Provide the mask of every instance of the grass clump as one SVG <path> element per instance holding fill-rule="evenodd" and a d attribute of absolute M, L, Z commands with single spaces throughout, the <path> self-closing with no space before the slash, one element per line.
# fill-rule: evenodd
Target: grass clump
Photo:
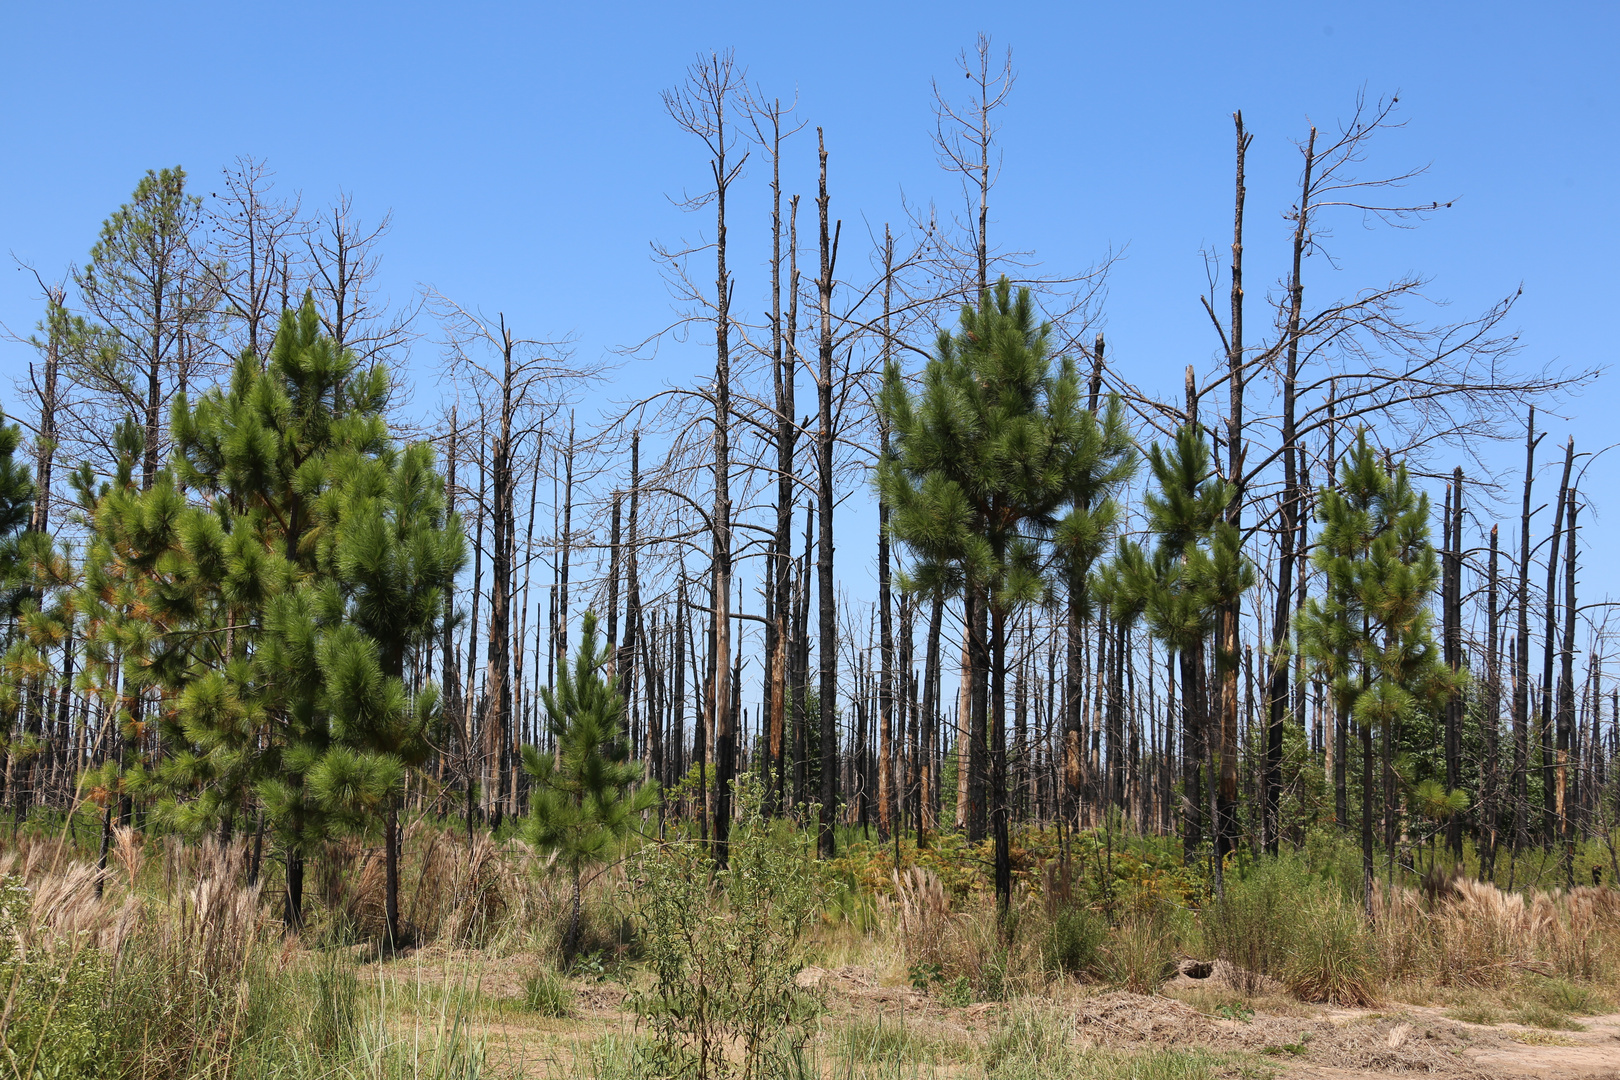
<path fill-rule="evenodd" d="M 1143 910 L 1130 913 L 1112 931 L 1099 949 L 1097 971 L 1108 983 L 1136 993 L 1154 994 L 1174 972 L 1181 937 L 1174 912 L 1164 905 L 1154 905 Z"/>
<path fill-rule="evenodd" d="M 893 1062 L 916 1065 L 927 1065 L 945 1061 L 967 1061 L 973 1056 L 970 1048 L 951 1040 L 931 1038 L 917 1028 L 879 1017 L 873 1019 L 857 1018 L 840 1030 L 834 1043 L 834 1051 L 841 1065 L 867 1066 Z"/>
<path fill-rule="evenodd" d="M 1376 998 L 1377 966 L 1372 940 L 1361 912 L 1348 902 L 1336 882 L 1312 872 L 1301 857 L 1287 852 L 1279 857 L 1236 865 L 1225 880 L 1224 894 L 1205 911 L 1200 923 L 1205 950 L 1231 964 L 1240 992 L 1261 993 L 1267 980 L 1276 980 L 1301 1000 L 1360 1006 L 1371 1005 Z"/>
<path fill-rule="evenodd" d="M 1520 1004 L 1507 1015 L 1511 1022 L 1526 1026 L 1550 1030 L 1581 1031 L 1586 1030 L 1585 1026 L 1573 1020 L 1568 1013 L 1540 1001 L 1528 1000 Z"/>
<path fill-rule="evenodd" d="M 543 1016 L 553 1018 L 565 1018 L 571 1014 L 573 1005 L 573 994 L 564 981 L 554 972 L 547 970 L 539 970 L 528 976 L 524 985 L 524 1001 L 529 1010 Z"/>
<path fill-rule="evenodd" d="M 984 1074 L 987 1080 L 1206 1080 L 1235 1075 L 1258 1078 L 1274 1076 L 1273 1070 L 1254 1066 L 1242 1055 L 1207 1051 L 1200 1048 L 1135 1051 L 1124 1051 L 1076 1047 L 1068 1037 L 1068 1028 L 1057 1015 L 1022 1008 L 1011 1015 L 991 1038 L 984 1055 Z"/>
<path fill-rule="evenodd" d="M 1064 907 L 1054 913 L 1046 926 L 1042 946 L 1042 959 L 1047 971 L 1054 974 L 1076 976 L 1096 969 L 1101 947 L 1107 936 L 1108 928 L 1105 920 L 1085 906 Z"/>
<path fill-rule="evenodd" d="M 1498 1010 L 1482 1002 L 1473 1001 L 1456 1005 L 1444 1011 L 1443 1015 L 1448 1018 L 1460 1022 L 1484 1026 L 1493 1026 L 1502 1022 L 1502 1015 Z"/>

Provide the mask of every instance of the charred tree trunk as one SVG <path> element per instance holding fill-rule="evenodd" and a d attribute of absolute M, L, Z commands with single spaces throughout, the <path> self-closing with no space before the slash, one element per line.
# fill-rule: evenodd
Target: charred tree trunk
<path fill-rule="evenodd" d="M 1316 128 L 1311 128 L 1305 148 L 1300 201 L 1296 211 L 1289 285 L 1287 330 L 1282 387 L 1282 429 L 1284 484 L 1281 496 L 1277 588 L 1272 624 L 1267 713 L 1262 841 L 1267 852 L 1276 855 L 1279 849 L 1281 780 L 1284 727 L 1290 690 L 1287 662 L 1293 605 L 1293 579 L 1297 554 L 1295 543 L 1301 516 L 1301 491 L 1297 467 L 1296 390 L 1299 367 L 1299 344 L 1303 305 L 1302 267 L 1308 236 L 1308 218 L 1315 158 Z M 1296 723 L 1304 723 L 1302 710 L 1295 717 Z"/>
<path fill-rule="evenodd" d="M 822 130 L 818 127 L 819 183 L 818 193 L 820 273 L 817 283 L 820 324 L 819 344 L 817 453 L 819 530 L 817 568 L 819 644 L 819 696 L 821 747 L 821 803 L 817 849 L 822 858 L 832 858 L 835 852 L 834 817 L 837 809 L 836 730 L 837 657 L 836 646 L 836 600 L 833 578 L 834 559 L 833 530 L 834 501 L 833 460 L 835 434 L 833 424 L 834 339 L 832 325 L 832 303 L 838 234 L 829 231 L 829 199 L 827 189 L 827 157 Z"/>
<path fill-rule="evenodd" d="M 1577 504 L 1576 489 L 1570 488 L 1567 494 L 1563 629 L 1561 648 L 1561 669 L 1556 738 L 1556 773 L 1555 780 L 1557 821 L 1562 850 L 1562 864 L 1567 888 L 1574 889 L 1573 869 L 1575 840 L 1572 809 L 1569 797 L 1569 765 L 1574 745 L 1576 715 L 1575 710 L 1574 663 L 1577 604 L 1576 599 L 1576 546 Z"/>
<path fill-rule="evenodd" d="M 1233 240 L 1231 249 L 1230 330 L 1228 345 L 1228 383 L 1229 409 L 1227 419 L 1228 479 L 1235 486 L 1225 514 L 1228 525 L 1241 530 L 1244 497 L 1243 399 L 1246 379 L 1244 371 L 1244 345 L 1243 230 L 1246 195 L 1246 152 L 1252 138 L 1245 129 L 1240 111 L 1234 114 L 1236 141 L 1236 169 Z M 1220 682 L 1220 771 L 1216 826 L 1216 871 L 1218 876 L 1223 858 L 1236 844 L 1237 833 L 1238 743 L 1238 638 L 1242 597 L 1234 595 L 1220 607 L 1217 629 L 1217 672 Z"/>
<path fill-rule="evenodd" d="M 878 818 L 880 838 L 887 839 L 894 824 L 894 747 L 892 740 L 894 713 L 894 647 L 891 606 L 890 542 L 888 532 L 889 509 L 886 502 L 879 498 L 878 570 L 881 668 L 879 685 Z M 882 349 L 885 371 L 891 360 L 891 323 L 893 260 L 893 239 L 886 226 L 885 233 L 882 331 L 883 337 Z M 879 454 L 885 459 L 890 454 L 889 431 L 880 409 L 879 418 L 880 440 Z"/>
<path fill-rule="evenodd" d="M 1542 758 L 1543 796 L 1543 829 L 1545 842 L 1550 845 L 1556 840 L 1560 816 L 1557 805 L 1556 756 L 1553 709 L 1555 699 L 1554 664 L 1557 641 L 1557 609 L 1559 549 L 1564 527 L 1564 517 L 1574 456 L 1574 444 L 1572 436 L 1567 444 L 1564 467 L 1557 498 L 1553 528 L 1547 561 L 1548 571 L 1545 595 L 1545 623 L 1541 704 L 1539 721 Z"/>
<path fill-rule="evenodd" d="M 1499 612 L 1499 561 L 1498 528 L 1493 524 L 1491 531 L 1487 580 L 1487 632 L 1484 725 L 1485 759 L 1483 770 L 1481 804 L 1482 815 L 1479 841 L 1481 881 L 1493 881 L 1499 828 L 1500 802 L 1500 749 L 1499 745 L 1501 692 Z"/>
<path fill-rule="evenodd" d="M 1463 663 L 1462 620 L 1462 541 L 1463 473 L 1459 466 L 1454 471 L 1449 502 L 1450 509 L 1446 545 L 1444 644 L 1445 662 L 1459 681 Z M 1461 788 L 1461 745 L 1463 718 L 1463 700 L 1460 680 L 1448 697 L 1445 708 L 1444 745 L 1447 791 Z M 1453 813 L 1447 822 L 1447 847 L 1456 863 L 1462 860 L 1462 815 Z"/>
<path fill-rule="evenodd" d="M 1531 504 L 1534 475 L 1534 454 L 1541 437 L 1536 436 L 1534 428 L 1535 411 L 1532 405 L 1528 414 L 1526 446 L 1526 461 L 1522 502 L 1517 597 L 1517 629 L 1515 649 L 1514 712 L 1513 716 L 1514 740 L 1513 802 L 1514 808 L 1514 852 L 1519 852 L 1527 845 L 1529 837 L 1528 753 L 1529 673 L 1529 604 L 1528 581 L 1531 551 L 1530 536 Z"/>

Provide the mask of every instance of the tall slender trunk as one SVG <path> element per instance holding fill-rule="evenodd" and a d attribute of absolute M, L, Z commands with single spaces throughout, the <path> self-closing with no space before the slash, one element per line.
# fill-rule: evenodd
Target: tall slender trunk
<path fill-rule="evenodd" d="M 490 608 L 486 656 L 487 664 L 485 686 L 488 703 L 485 726 L 487 784 L 486 803 L 493 828 L 499 828 L 504 808 L 507 752 L 512 698 L 510 682 L 510 609 L 513 541 L 512 534 L 512 365 L 513 339 L 502 318 L 501 325 L 504 365 L 500 425 L 491 456 L 493 536 L 492 546 Z"/>
<path fill-rule="evenodd" d="M 974 770 L 971 751 L 973 743 L 971 715 L 972 709 L 972 630 L 973 605 L 970 590 L 964 590 L 963 637 L 958 673 L 956 754 L 957 760 L 957 782 L 955 822 L 956 828 L 965 828 L 968 822 L 971 778 Z"/>
<path fill-rule="evenodd" d="M 628 529 L 628 547 L 625 553 L 626 575 L 625 627 L 621 649 L 622 657 L 619 665 L 620 691 L 630 713 L 629 745 L 631 757 L 644 757 L 645 753 L 640 740 L 636 671 L 637 634 L 640 621 L 640 601 L 638 567 L 639 521 L 639 489 L 640 483 L 639 452 L 640 434 L 638 429 L 632 437 L 631 481 Z"/>
<path fill-rule="evenodd" d="M 723 93 L 714 97 L 716 138 L 713 144 L 716 209 L 716 279 L 715 334 L 713 504 L 711 516 L 713 534 L 712 563 L 713 613 L 711 634 L 713 669 L 710 693 L 714 733 L 714 751 L 719 767 L 715 790 L 714 850 L 716 865 L 722 868 L 728 866 L 731 807 L 730 764 L 734 761 L 735 729 L 731 706 L 731 647 L 732 535 L 730 473 L 730 279 L 728 267 L 727 201 L 732 174 L 728 166 Z"/>
<path fill-rule="evenodd" d="M 1184 863 L 1192 864 L 1203 841 L 1202 784 L 1201 761 L 1204 743 L 1202 716 L 1197 704 L 1201 680 L 1201 647 L 1177 649 L 1181 685 L 1182 741 L 1182 830 Z"/>
<path fill-rule="evenodd" d="M 1011 877 L 1006 730 L 1006 664 L 1007 615 L 1004 603 L 993 595 L 990 604 L 990 734 L 990 775 L 989 812 L 994 854 L 994 885 L 998 910 L 1004 920 L 1011 911 Z M 1004 565 L 1005 551 L 997 551 L 995 565 Z"/>
<path fill-rule="evenodd" d="M 836 231 L 829 233 L 829 198 L 827 190 L 827 156 L 822 129 L 818 128 L 819 182 L 818 194 L 820 273 L 817 282 L 820 324 L 819 346 L 817 455 L 818 477 L 819 546 L 817 564 L 819 642 L 821 753 L 821 805 L 817 849 L 822 858 L 832 858 L 835 852 L 833 825 L 836 808 L 836 716 L 837 668 L 833 528 L 834 507 L 833 456 L 835 435 L 832 414 L 834 355 L 832 301 L 838 237 Z"/>
<path fill-rule="evenodd" d="M 1066 660 L 1063 705 L 1062 759 L 1063 763 L 1063 816 L 1070 826 L 1078 824 L 1080 807 L 1082 774 L 1081 713 L 1083 705 L 1084 651 L 1083 629 L 1085 596 L 1083 577 L 1070 573 L 1068 583 L 1065 628 L 1065 654 Z"/>
<path fill-rule="evenodd" d="M 475 812 L 475 795 L 483 777 L 482 756 L 478 733 L 483 721 L 486 704 L 473 696 L 476 679 L 484 548 L 484 520 L 488 504 L 486 500 L 488 473 L 486 466 L 487 435 L 486 418 L 481 408 L 479 426 L 479 486 L 472 531 L 474 551 L 474 572 L 472 586 L 472 607 L 467 647 L 466 689 L 463 696 L 467 713 L 467 761 L 466 766 L 467 830 L 470 841 L 473 832 Z"/>
<path fill-rule="evenodd" d="M 802 813 L 810 800 L 810 740 L 808 706 L 808 684 L 810 565 L 813 543 L 813 505 L 806 503 L 804 553 L 797 568 L 792 659 L 793 672 L 792 681 L 794 729 L 793 736 L 793 800 L 796 810 Z"/>
<path fill-rule="evenodd" d="M 1245 498 L 1243 433 L 1244 351 L 1243 225 L 1246 194 L 1246 151 L 1253 137 L 1246 132 L 1240 111 L 1233 115 L 1236 141 L 1236 170 L 1230 280 L 1230 326 L 1228 359 L 1227 474 L 1234 491 L 1224 513 L 1228 525 L 1241 530 L 1243 502 Z M 1220 772 L 1217 805 L 1217 875 L 1223 858 L 1237 841 L 1238 739 L 1238 637 L 1241 612 L 1241 595 L 1232 595 L 1221 606 L 1218 617 L 1217 671 L 1220 681 Z"/>
<path fill-rule="evenodd" d="M 1445 658 L 1448 666 L 1459 681 L 1448 697 L 1445 710 L 1444 749 L 1448 792 L 1461 788 L 1461 743 L 1463 719 L 1463 700 L 1460 680 L 1463 665 L 1462 616 L 1462 564 L 1463 471 L 1459 467 L 1454 469 L 1450 506 L 1449 532 L 1446 538 L 1446 581 Z M 1447 822 L 1447 845 L 1454 861 L 1460 865 L 1462 858 L 1462 815 L 1453 813 Z"/>
<path fill-rule="evenodd" d="M 607 672 L 610 677 L 617 674 L 619 659 L 619 622 L 622 538 L 622 493 L 616 491 L 612 497 L 610 520 L 609 543 L 608 597 L 605 623 L 607 641 L 605 651 Z"/>
<path fill-rule="evenodd" d="M 533 740 L 531 729 L 533 694 L 526 689 L 524 680 L 526 649 L 524 645 L 529 639 L 528 635 L 534 546 L 533 542 L 543 442 L 537 438 L 530 483 L 530 496 L 523 553 L 523 577 L 520 591 L 519 620 L 512 678 L 514 693 L 514 713 L 517 723 L 511 744 L 515 747 Z M 517 814 L 520 785 L 526 794 L 525 773 L 515 767 L 512 772 L 512 787 L 508 808 L 510 813 Z M 536 647 L 535 660 L 540 656 Z"/>
<path fill-rule="evenodd" d="M 894 804 L 893 745 L 891 741 L 894 716 L 894 646 L 891 607 L 890 541 L 888 532 L 889 510 L 886 501 L 879 497 L 878 569 L 881 669 L 879 686 L 878 817 L 880 838 L 887 839 L 893 824 Z M 891 316 L 893 272 L 893 237 L 885 226 L 882 332 L 882 355 L 885 371 L 892 360 Z M 880 455 L 886 459 L 890 451 L 890 432 L 881 410 L 879 410 Z"/>
<path fill-rule="evenodd" d="M 990 755 L 987 727 L 992 655 L 990 636 L 990 600 L 987 589 L 981 584 L 971 584 L 966 591 L 970 603 L 968 625 L 968 678 L 969 696 L 967 814 L 967 834 L 970 842 L 976 843 L 986 839 L 989 824 L 987 813 Z"/>
<path fill-rule="evenodd" d="M 1539 729 L 1542 758 L 1543 796 L 1543 840 L 1550 845 L 1556 840 L 1559 818 L 1556 789 L 1556 756 L 1553 712 L 1555 699 L 1554 668 L 1557 640 L 1557 609 L 1559 548 L 1563 535 L 1564 517 L 1574 454 L 1574 442 L 1572 436 L 1567 443 L 1564 467 L 1555 505 L 1555 514 L 1547 561 L 1548 572 L 1545 594 L 1545 623 Z"/>
<path fill-rule="evenodd" d="M 1527 845 L 1529 837 L 1528 754 L 1529 686 L 1529 602 L 1528 581 L 1531 552 L 1531 503 L 1534 474 L 1534 452 L 1542 436 L 1536 436 L 1534 427 L 1535 411 L 1532 405 L 1528 412 L 1526 447 L 1526 460 L 1522 501 L 1517 599 L 1517 631 L 1515 648 L 1514 719 L 1514 852 L 1519 852 Z"/>
<path fill-rule="evenodd" d="M 565 462 L 565 476 L 560 543 L 560 569 L 558 590 L 555 649 L 555 663 L 560 667 L 567 663 L 567 650 L 569 611 L 569 590 L 571 551 L 571 526 L 575 455 L 575 427 L 574 414 L 570 411 L 569 439 Z"/>
<path fill-rule="evenodd" d="M 460 678 L 457 669 L 457 651 L 454 647 L 453 634 L 455 607 L 455 581 L 452 577 L 446 589 L 441 638 L 440 677 L 450 722 L 455 725 L 465 748 L 470 741 L 470 731 L 466 711 L 460 695 Z M 448 515 L 456 515 L 458 501 L 457 476 L 459 429 L 457 422 L 457 408 L 452 405 L 449 417 L 447 478 L 445 487 Z"/>
<path fill-rule="evenodd" d="M 922 696 L 917 764 L 918 811 L 916 821 L 917 841 L 919 848 L 926 847 L 928 830 L 935 827 L 934 808 L 937 784 L 935 769 L 939 707 L 938 692 L 940 665 L 940 640 L 944 602 L 943 594 L 936 592 L 932 598 L 925 648 Z"/>
<path fill-rule="evenodd" d="M 798 281 L 796 223 L 798 196 L 792 196 L 790 206 L 788 327 L 784 328 L 782 298 L 783 288 L 783 225 L 781 174 L 781 112 L 779 102 L 768 115 L 772 125 L 771 158 L 771 341 L 775 415 L 776 483 L 776 524 L 770 547 L 765 655 L 767 684 L 762 727 L 766 771 L 765 814 L 779 813 L 783 800 L 787 694 L 788 640 L 790 635 L 794 446 L 797 430 L 794 421 L 795 354 Z"/>
<path fill-rule="evenodd" d="M 1563 636 L 1561 646 L 1561 673 L 1556 736 L 1556 755 L 1555 798 L 1562 862 L 1567 888 L 1574 889 L 1573 869 L 1575 838 L 1569 794 L 1569 763 L 1574 745 L 1575 725 L 1574 655 L 1577 606 L 1576 589 L 1577 493 L 1572 486 L 1567 493 Z"/>
<path fill-rule="evenodd" d="M 1499 605 L 1499 561 L 1498 528 L 1494 523 L 1491 529 L 1487 578 L 1487 630 L 1485 699 L 1484 720 L 1485 761 L 1483 769 L 1481 803 L 1482 816 L 1480 836 L 1477 845 L 1480 852 L 1480 881 L 1493 881 L 1499 826 L 1500 804 L 1500 751 L 1499 744 L 1501 695 Z"/>
<path fill-rule="evenodd" d="M 1296 390 L 1299 366 L 1299 343 L 1303 304 L 1302 266 L 1306 246 L 1317 131 L 1311 127 L 1304 153 L 1300 201 L 1296 209 L 1289 288 L 1287 329 L 1282 386 L 1282 429 L 1284 485 L 1281 495 L 1277 588 L 1272 625 L 1267 711 L 1263 821 L 1263 843 L 1267 852 L 1275 855 L 1279 848 L 1281 783 L 1284 725 L 1290 689 L 1288 677 L 1288 645 L 1293 609 L 1293 577 L 1297 554 L 1295 543 L 1301 515 L 1301 496 L 1297 465 Z M 1303 725 L 1302 710 L 1294 718 Z"/>

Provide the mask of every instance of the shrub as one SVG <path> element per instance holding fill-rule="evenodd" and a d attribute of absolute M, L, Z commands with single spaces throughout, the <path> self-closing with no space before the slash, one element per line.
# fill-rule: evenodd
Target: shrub
<path fill-rule="evenodd" d="M 752 776 L 737 781 L 737 795 L 744 817 L 732 833 L 727 869 L 714 870 L 708 845 L 682 840 L 648 846 L 633 860 L 626 895 L 654 981 L 637 1003 L 653 1035 L 651 1067 L 660 1075 L 710 1077 L 728 1076 L 740 1056 L 744 1077 L 790 1071 L 808 1039 L 808 1024 L 820 1005 L 795 985 L 801 941 L 827 894 L 803 833 L 764 821 L 760 813 L 760 786 Z"/>
<path fill-rule="evenodd" d="M 1313 873 L 1299 856 L 1289 853 L 1234 867 L 1225 880 L 1224 895 L 1207 908 L 1199 922 L 1205 947 L 1213 956 L 1230 962 L 1240 992 L 1259 993 L 1265 979 L 1275 979 L 1304 1000 L 1363 1005 L 1373 1002 L 1376 966 L 1370 933 L 1361 912 L 1347 902 L 1340 887 L 1330 879 Z"/>
<path fill-rule="evenodd" d="M 1087 907 L 1074 906 L 1059 909 L 1047 924 L 1042 945 L 1042 956 L 1046 969 L 1052 973 L 1064 975 L 1078 975 L 1094 970 L 1098 962 L 1100 948 L 1107 935 L 1107 923 Z"/>
<path fill-rule="evenodd" d="M 17 877 L 0 879 L 0 994 L 4 994 L 5 1010 L 0 1016 L 0 1053 L 4 1053 L 4 1072 L 18 1076 L 60 1077 L 65 1080 L 111 1075 L 113 1063 L 104 1051 L 109 1034 L 102 1002 L 107 975 L 100 956 L 81 935 L 74 940 L 24 941 L 31 903 L 28 890 Z"/>
<path fill-rule="evenodd" d="M 1259 991 L 1264 977 L 1282 978 L 1291 952 L 1300 936 L 1300 922 L 1304 912 L 1301 897 L 1313 890 L 1315 882 L 1299 872 L 1288 855 L 1234 868 L 1225 877 L 1224 894 L 1204 911 L 1200 924 L 1206 951 L 1213 957 L 1228 961 L 1234 969 L 1235 989 L 1251 994 Z"/>
<path fill-rule="evenodd" d="M 1179 941 L 1174 913 L 1160 905 L 1129 914 L 1110 934 L 1099 952 L 1099 973 L 1111 983 L 1137 993 L 1155 993 L 1172 974 Z"/>

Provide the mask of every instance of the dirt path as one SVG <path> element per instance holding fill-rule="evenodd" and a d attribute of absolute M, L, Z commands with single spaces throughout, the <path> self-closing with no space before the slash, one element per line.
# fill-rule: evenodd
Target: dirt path
<path fill-rule="evenodd" d="M 980 1053 L 994 1034 L 1021 1011 L 1036 1010 L 1058 1023 L 1075 1045 L 1125 1053 L 1192 1049 L 1240 1055 L 1234 1075 L 1274 1075 L 1280 1080 L 1389 1080 L 1417 1075 L 1464 1078 L 1535 1078 L 1539 1080 L 1620 1080 L 1620 1013 L 1580 1018 L 1581 1031 L 1550 1031 L 1507 1022 L 1488 1026 L 1452 1020 L 1437 1007 L 1393 1004 L 1367 1010 L 1308 1006 L 1280 996 L 1235 1001 L 1230 997 L 1143 995 L 1070 986 L 1062 995 L 956 1007 L 906 986 L 883 985 L 874 971 L 846 966 L 833 972 L 813 967 L 800 974 L 799 985 L 822 993 L 827 1004 L 823 1040 L 855 1023 L 897 1024 L 934 1057 L 918 1074 L 942 1078 L 982 1076 Z M 527 1077 L 579 1076 L 593 1071 L 580 1054 L 624 1054 L 637 1022 L 627 1010 L 624 988 L 612 983 L 571 981 L 575 1005 L 568 1018 L 544 1019 L 519 1006 L 526 965 L 520 961 L 469 963 L 461 976 L 477 984 L 480 1004 L 466 1019 L 470 1033 L 484 1045 L 498 1074 Z"/>
<path fill-rule="evenodd" d="M 1210 1016 L 1177 999 L 1115 992 L 1082 999 L 1076 1009 L 1076 1025 L 1083 1041 L 1121 1049 L 1161 1049 L 1190 1046 L 1257 1054 L 1272 1059 L 1284 1076 L 1345 1080 L 1368 1080 L 1417 1074 L 1462 1077 L 1528 1077 L 1577 1080 L 1620 1079 L 1620 1013 L 1582 1018 L 1583 1031 L 1550 1031 L 1509 1023 L 1487 1026 L 1452 1021 L 1433 1007 L 1391 1005 L 1380 1009 L 1289 1010 L 1287 1015 L 1270 1014 L 1262 1007 L 1249 1014 Z"/>

